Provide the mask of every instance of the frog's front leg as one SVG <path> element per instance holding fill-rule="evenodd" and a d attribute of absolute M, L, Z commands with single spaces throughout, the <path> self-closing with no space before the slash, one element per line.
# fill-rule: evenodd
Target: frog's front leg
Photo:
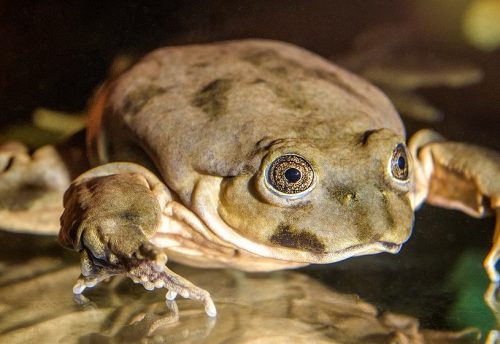
<path fill-rule="evenodd" d="M 473 145 L 454 142 L 447 142 L 438 134 L 429 130 L 422 130 L 415 134 L 410 141 L 409 146 L 416 161 L 414 174 L 416 178 L 415 207 L 425 200 L 429 204 L 450 208 L 459 209 L 472 216 L 479 217 L 496 213 L 496 224 L 492 247 L 484 262 L 484 265 L 491 280 L 496 282 L 500 281 L 500 275 L 496 270 L 495 266 L 500 257 L 500 154 L 495 151 Z"/>
<path fill-rule="evenodd" d="M 215 316 L 216 310 L 209 293 L 199 288 L 166 267 L 167 257 L 164 251 L 153 244 L 149 240 L 161 226 L 163 221 L 163 211 L 171 199 L 170 191 L 154 174 L 141 166 L 129 163 L 110 163 L 91 170 L 83 174 L 73 182 L 64 197 L 64 212 L 61 218 L 60 242 L 67 247 L 80 252 L 82 275 L 73 288 L 74 294 L 81 294 L 85 288 L 90 287 L 111 276 L 122 274 L 129 277 L 149 290 L 163 287 L 168 289 L 167 298 L 173 300 L 178 293 L 184 297 L 203 302 L 208 315 Z"/>

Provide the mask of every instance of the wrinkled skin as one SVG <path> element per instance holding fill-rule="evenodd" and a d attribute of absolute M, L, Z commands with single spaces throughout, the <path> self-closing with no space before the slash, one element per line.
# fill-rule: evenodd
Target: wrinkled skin
<path fill-rule="evenodd" d="M 77 294 L 112 275 L 123 274 L 143 284 L 146 289 L 168 288 L 167 299 L 173 299 L 178 294 L 203 302 L 209 316 L 217 313 L 209 294 L 166 268 L 167 258 L 199 267 L 232 267 L 248 271 L 267 271 L 302 266 L 312 263 L 330 263 L 359 255 L 398 251 L 410 235 L 413 223 L 413 211 L 423 202 L 463 210 L 472 216 L 482 216 L 498 210 L 500 190 L 500 159 L 498 153 L 466 144 L 443 142 L 443 138 L 431 131 L 418 132 L 406 148 L 403 124 L 390 101 L 377 89 L 362 79 L 303 49 L 281 42 L 250 40 L 159 49 L 103 88 L 90 108 L 90 123 L 87 133 L 87 147 L 91 163 L 97 166 L 76 178 L 65 193 L 59 238 L 62 244 L 81 253 L 82 275 L 73 290 Z M 495 235 L 495 244 L 485 263 L 491 279 L 498 280 L 495 264 L 498 258 L 498 242 Z M 7 208 L 0 215 L 13 213 Z"/>

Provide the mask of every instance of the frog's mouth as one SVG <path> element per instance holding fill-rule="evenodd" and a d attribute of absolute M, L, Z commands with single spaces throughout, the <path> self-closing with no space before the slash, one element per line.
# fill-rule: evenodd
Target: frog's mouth
<path fill-rule="evenodd" d="M 364 244 L 354 245 L 344 249 L 333 252 L 341 259 L 340 260 L 355 256 L 374 254 L 382 252 L 386 252 L 394 254 L 398 253 L 401 250 L 402 244 L 397 244 L 389 242 L 381 241 L 369 243 Z M 341 258 L 343 256 L 346 258 Z"/>
<path fill-rule="evenodd" d="M 217 211 L 218 197 L 220 189 L 220 177 L 207 177 L 199 181 L 193 194 L 192 205 L 192 209 L 203 222 L 206 226 L 217 238 L 230 244 L 237 248 L 245 250 L 259 256 L 274 259 L 296 263 L 315 263 L 320 264 L 331 263 L 339 261 L 355 256 L 374 254 L 382 252 L 397 253 L 401 248 L 401 244 L 384 241 L 369 242 L 369 243 L 350 246 L 336 251 L 324 252 L 316 252 L 298 249 L 284 246 L 278 247 L 255 242 L 241 235 L 228 225 L 220 216 Z"/>

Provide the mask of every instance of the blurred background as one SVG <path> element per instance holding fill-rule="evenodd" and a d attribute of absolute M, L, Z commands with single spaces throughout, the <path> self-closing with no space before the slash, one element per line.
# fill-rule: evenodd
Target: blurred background
<path fill-rule="evenodd" d="M 30 139 L 34 131 L 41 137 L 29 142 L 33 147 L 64 134 L 53 128 L 34 129 L 33 119 L 37 109 L 49 109 L 58 113 L 81 114 L 96 87 L 118 68 L 121 61 L 126 64 L 153 49 L 162 46 L 254 37 L 282 40 L 300 45 L 367 77 L 387 92 L 403 115 L 409 134 L 423 127 L 433 127 L 449 139 L 473 142 L 500 150 L 500 0 L 402 0 L 300 1 L 256 0 L 224 1 L 220 0 L 146 1 L 112 0 L 108 1 L 2 0 L 0 6 L 0 139 L 20 138 Z M 398 256 L 361 257 L 331 266 L 313 267 L 305 272 L 335 289 L 359 295 L 381 309 L 402 312 L 419 318 L 424 327 L 444 329 L 475 326 L 487 331 L 495 326 L 495 319 L 481 299 L 488 282 L 480 263 L 488 250 L 494 223 L 493 219 L 476 220 L 459 213 L 426 206 L 417 215 L 414 235 Z M 10 234 L 2 237 L 9 241 L 0 254 L 6 262 L 22 250 L 22 242 Z"/>
<path fill-rule="evenodd" d="M 442 122 L 435 124 L 437 129 L 446 128 L 446 136 L 455 139 L 469 138 L 479 143 L 498 148 L 500 144 L 494 133 L 499 127 L 500 102 L 498 98 L 498 82 L 500 76 L 500 5 L 498 0 L 406 0 L 300 1 L 248 0 L 234 1 L 128 1 L 14 1 L 2 0 L 0 7 L 0 126 L 30 120 L 34 110 L 41 107 L 67 112 L 81 112 L 95 87 L 104 80 L 114 59 L 120 55 L 136 57 L 161 46 L 253 37 L 283 40 L 297 44 L 334 60 L 355 52 L 368 53 L 368 60 L 376 60 L 378 55 L 369 55 L 369 51 L 375 47 L 394 52 L 394 44 L 398 45 L 396 58 L 402 56 L 406 59 L 418 55 L 428 60 L 437 56 L 445 60 L 467 64 L 473 63 L 483 71 L 483 81 L 470 86 L 451 90 L 434 87 L 431 92 L 425 87 L 420 91 L 427 99 L 448 114 Z M 460 116 L 463 126 L 457 123 L 456 118 Z M 470 136 L 466 129 L 474 132 Z"/>

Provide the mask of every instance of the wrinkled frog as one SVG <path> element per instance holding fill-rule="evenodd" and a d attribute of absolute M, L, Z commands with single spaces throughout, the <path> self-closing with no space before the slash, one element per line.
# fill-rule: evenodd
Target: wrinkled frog
<path fill-rule="evenodd" d="M 149 289 L 166 288 L 168 300 L 178 295 L 203 302 L 208 315 L 215 316 L 216 310 L 210 294 L 166 268 L 167 258 L 201 268 L 228 267 L 249 271 L 266 271 L 335 262 L 351 257 L 382 252 L 397 253 L 412 231 L 414 210 L 425 201 L 434 205 L 460 209 L 475 217 L 500 211 L 500 158 L 497 152 L 471 145 L 446 141 L 432 130 L 419 131 L 406 146 L 404 125 L 388 98 L 368 82 L 308 51 L 287 43 L 263 40 L 244 40 L 211 44 L 161 48 L 151 53 L 134 66 L 102 88 L 91 105 L 86 140 L 88 158 L 94 167 L 71 181 L 55 150 L 45 147 L 31 156 L 18 147 L 2 150 L 4 164 L 3 189 L 13 188 L 27 180 L 42 185 L 58 180 L 59 190 L 66 189 L 59 238 L 63 245 L 80 252 L 82 274 L 73 289 L 75 295 L 113 275 L 125 275 Z M 484 264 L 491 279 L 498 282 L 495 264 L 499 256 L 498 222 L 494 245 Z M 9 176 L 9 166 L 21 166 L 16 178 Z M 51 173 L 40 173 L 45 163 Z M 0 220 L 13 212 L 0 212 Z"/>

